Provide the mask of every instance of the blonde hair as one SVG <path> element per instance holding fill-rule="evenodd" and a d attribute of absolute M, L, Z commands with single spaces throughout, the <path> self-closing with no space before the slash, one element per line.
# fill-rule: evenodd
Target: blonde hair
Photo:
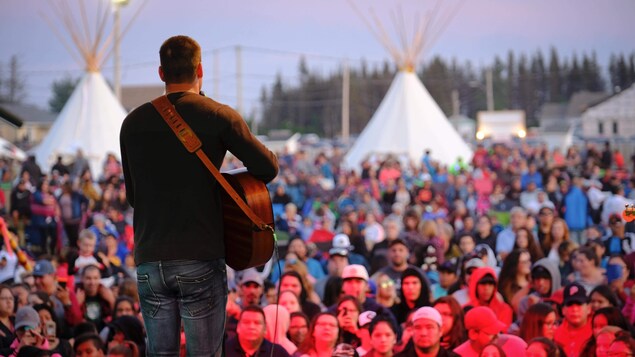
<path fill-rule="evenodd" d="M 421 228 L 421 232 L 424 237 L 424 238 L 429 239 L 438 236 L 438 227 L 437 223 L 431 220 L 424 220 L 422 223 Z"/>
<path fill-rule="evenodd" d="M 83 229 L 79 234 L 78 240 L 81 241 L 89 240 L 94 241 L 98 240 L 97 239 L 97 238 L 93 231 L 92 231 L 88 229 Z"/>

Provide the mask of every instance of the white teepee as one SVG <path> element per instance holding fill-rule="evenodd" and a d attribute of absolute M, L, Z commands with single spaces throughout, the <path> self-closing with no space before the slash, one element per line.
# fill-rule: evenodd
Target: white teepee
<path fill-rule="evenodd" d="M 40 144 L 32 150 L 39 165 L 47 172 L 54 163 L 57 156 L 74 157 L 80 148 L 84 156 L 89 162 L 91 171 L 95 178 L 102 176 L 104 161 L 108 153 L 113 153 L 120 159 L 119 132 L 123 121 L 127 113 L 106 82 L 100 71 L 101 66 L 109 56 L 111 44 L 115 40 L 112 33 L 105 36 L 106 23 L 110 18 L 109 2 L 98 1 L 97 21 L 93 23 L 94 29 L 89 28 L 85 6 L 82 0 L 78 0 L 82 22 L 77 21 L 70 5 L 65 0 L 52 8 L 71 38 L 71 44 L 56 30 L 56 26 L 47 18 L 53 30 L 77 61 L 85 66 L 86 72 L 76 87 L 46 136 Z"/>
<path fill-rule="evenodd" d="M 92 174 L 98 177 L 102 174 L 104 161 L 108 153 L 113 153 L 120 159 L 119 132 L 123 121 L 127 113 L 116 98 L 100 72 L 87 72 L 78 84 L 45 138 L 34 150 L 38 164 L 47 172 L 54 163 L 57 155 L 68 156 L 74 156 L 78 149 L 82 150 L 84 156 L 89 162 Z"/>
<path fill-rule="evenodd" d="M 445 115 L 426 89 L 414 70 L 417 59 L 438 33 L 431 34 L 430 30 L 434 25 L 436 14 L 427 14 L 415 29 L 413 39 L 408 39 L 402 24 L 394 23 L 400 38 L 401 49 L 390 39 L 377 17 L 372 14 L 375 25 L 373 26 L 362 16 L 362 18 L 373 33 L 391 54 L 399 70 L 382 102 L 366 126 L 344 158 L 344 166 L 350 169 L 359 170 L 362 161 L 372 156 L 384 156 L 388 155 L 405 156 L 412 162 L 419 163 L 426 150 L 430 150 L 433 159 L 447 165 L 455 163 L 460 156 L 465 161 L 471 160 L 473 152 L 453 127 Z M 447 15 L 444 19 L 446 26 L 450 19 Z M 438 7 L 434 9 L 438 12 Z"/>

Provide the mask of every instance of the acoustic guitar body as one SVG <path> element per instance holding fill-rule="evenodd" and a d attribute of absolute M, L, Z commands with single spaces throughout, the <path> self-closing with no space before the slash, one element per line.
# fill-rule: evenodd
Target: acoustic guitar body
<path fill-rule="evenodd" d="M 226 263 L 235 270 L 243 270 L 248 268 L 262 266 L 272 257 L 274 244 L 273 230 L 256 230 L 253 223 L 228 194 L 221 188 L 224 222 L 224 236 L 226 259 Z M 274 222 L 271 198 L 268 190 L 265 184 L 248 173 L 246 169 L 243 168 L 222 173 L 224 177 L 256 215 L 274 229 Z"/>

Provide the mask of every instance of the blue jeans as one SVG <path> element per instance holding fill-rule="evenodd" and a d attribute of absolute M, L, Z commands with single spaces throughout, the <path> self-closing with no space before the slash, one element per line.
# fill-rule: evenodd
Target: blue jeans
<path fill-rule="evenodd" d="M 179 356 L 180 349 L 181 321 L 185 332 L 187 356 L 222 356 L 227 296 L 227 278 L 224 258 L 211 261 L 180 260 L 152 262 L 140 264 L 137 269 L 137 280 L 141 309 L 148 337 L 147 356 Z"/>

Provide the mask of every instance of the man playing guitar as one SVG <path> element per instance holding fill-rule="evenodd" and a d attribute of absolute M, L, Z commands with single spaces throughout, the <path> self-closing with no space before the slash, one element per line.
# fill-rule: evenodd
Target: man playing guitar
<path fill-rule="evenodd" d="M 221 356 L 222 351 L 227 293 L 221 195 L 218 183 L 196 156 L 189 153 L 151 103 L 146 103 L 129 114 L 122 125 L 120 139 L 123 168 L 128 201 L 134 208 L 135 258 L 141 309 L 148 337 L 147 353 L 150 357 L 159 354 L 179 355 L 180 329 L 182 321 L 185 330 L 187 354 L 193 356 Z M 254 137 L 240 115 L 232 109 L 200 94 L 203 76 L 200 45 L 188 36 L 174 36 L 165 41 L 160 50 L 159 77 L 164 81 L 167 98 L 203 143 L 202 149 L 216 167 L 220 167 L 227 150 L 242 161 L 251 175 L 265 183 L 271 181 L 278 173 L 277 157 Z"/>

